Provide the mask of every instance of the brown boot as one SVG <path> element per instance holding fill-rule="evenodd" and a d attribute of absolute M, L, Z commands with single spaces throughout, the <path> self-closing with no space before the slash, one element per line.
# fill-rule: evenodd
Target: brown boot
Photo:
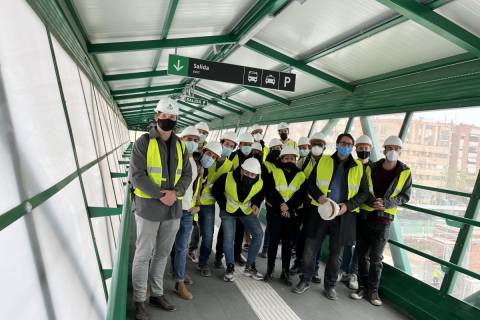
<path fill-rule="evenodd" d="M 186 300 L 191 300 L 193 297 L 186 287 L 183 281 L 181 282 L 176 283 L 175 288 L 175 292 L 182 298 Z"/>
<path fill-rule="evenodd" d="M 192 285 L 193 283 L 193 281 L 191 277 L 187 274 L 185 274 L 184 277 L 184 283 L 187 285 Z"/>

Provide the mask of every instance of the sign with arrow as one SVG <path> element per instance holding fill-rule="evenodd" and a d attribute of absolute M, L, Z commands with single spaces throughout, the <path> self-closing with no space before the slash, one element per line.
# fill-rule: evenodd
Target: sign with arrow
<path fill-rule="evenodd" d="M 296 75 L 294 74 L 262 69 L 210 61 L 176 55 L 170 55 L 168 62 L 168 74 L 196 78 L 225 82 L 248 86 L 260 87 L 264 88 L 288 91 L 294 91 L 295 85 Z"/>
<path fill-rule="evenodd" d="M 184 99 L 185 102 L 190 103 L 196 104 L 198 105 L 207 106 L 208 104 L 208 100 L 205 99 L 192 97 L 186 96 Z"/>

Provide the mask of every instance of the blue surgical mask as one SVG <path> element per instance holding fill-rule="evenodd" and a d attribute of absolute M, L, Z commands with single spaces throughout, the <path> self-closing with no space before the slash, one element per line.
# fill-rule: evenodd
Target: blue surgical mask
<path fill-rule="evenodd" d="M 199 134 L 199 140 L 201 143 L 205 142 L 206 138 L 207 137 L 203 134 Z"/>
<path fill-rule="evenodd" d="M 338 145 L 337 144 L 336 149 L 338 153 L 341 157 L 346 157 L 350 155 L 353 149 L 352 147 L 342 146 Z"/>
<path fill-rule="evenodd" d="M 233 150 L 225 146 L 223 146 L 222 149 L 222 156 L 227 157 L 229 157 L 233 151 Z"/>
<path fill-rule="evenodd" d="M 193 152 L 197 151 L 198 145 L 198 143 L 194 141 L 189 141 L 185 142 L 186 147 L 189 153 L 193 153 Z"/>
<path fill-rule="evenodd" d="M 252 147 L 250 146 L 242 146 L 241 149 L 242 153 L 246 156 L 248 156 L 251 152 L 252 151 Z"/>
<path fill-rule="evenodd" d="M 308 155 L 310 151 L 307 149 L 301 149 L 303 150 L 299 150 L 299 154 L 301 158 L 302 156 L 302 158 L 307 156 Z"/>
<path fill-rule="evenodd" d="M 214 163 L 215 161 L 211 156 L 204 154 L 200 160 L 203 167 L 207 169 L 211 167 Z"/>

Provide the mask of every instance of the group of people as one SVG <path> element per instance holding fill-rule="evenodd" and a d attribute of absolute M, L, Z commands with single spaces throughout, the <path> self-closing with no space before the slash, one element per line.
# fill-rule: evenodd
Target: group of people
<path fill-rule="evenodd" d="M 209 264 L 212 251 L 216 214 L 221 218 L 221 224 L 218 233 L 214 267 L 223 268 L 222 260 L 225 256 L 225 281 L 230 282 L 235 280 L 235 265 L 244 266 L 242 274 L 256 280 L 269 281 L 273 278 L 278 247 L 281 243 L 282 268 L 280 278 L 288 286 L 292 286 L 292 274 L 299 273 L 300 282 L 291 290 L 299 295 L 309 289 L 311 282 L 322 283 L 318 271 L 323 242 L 328 234 L 328 252 L 323 280 L 326 298 L 334 300 L 338 298 L 335 288 L 338 281 L 345 281 L 353 291 L 350 297 L 357 300 L 367 298 L 373 305 L 382 305 L 378 292 L 382 268 L 383 251 L 398 207 L 408 201 L 412 182 L 410 169 L 399 160 L 402 148 L 401 138 L 394 136 L 387 138 L 383 145 L 384 158 L 375 162 L 371 161 L 372 142 L 368 136 L 362 136 L 355 140 L 348 132 L 337 136 L 334 154 L 324 154 L 327 144 L 326 138 L 320 131 L 297 142 L 289 139 L 289 126 L 285 122 L 278 125 L 279 138 L 272 139 L 267 146 L 263 140 L 263 129 L 255 124 L 249 131 L 238 136 L 233 132 L 225 132 L 218 141 L 206 141 L 210 130 L 205 123 L 187 127 L 177 136 L 174 131 L 179 110 L 174 99 L 162 99 L 156 107 L 156 126 L 137 140 L 134 145 L 130 165 L 130 180 L 134 190 L 135 218 L 137 229 L 136 247 L 132 269 L 136 319 L 149 319 L 146 305 L 147 289 L 150 288 L 150 304 L 172 312 L 176 308 L 164 297 L 163 278 L 169 255 L 171 256 L 176 292 L 180 297 L 188 300 L 194 298 L 186 285 L 193 284 L 192 278 L 185 273 L 187 254 L 199 246 L 198 269 L 201 276 L 208 277 L 212 275 Z M 259 255 L 267 258 L 267 267 L 264 275 L 257 270 L 256 261 Z M 259 217 L 262 208 L 266 209 L 267 226 L 264 233 Z M 248 253 L 245 260 L 241 252 L 246 246 Z M 295 261 L 291 265 L 292 251 L 295 251 Z"/>

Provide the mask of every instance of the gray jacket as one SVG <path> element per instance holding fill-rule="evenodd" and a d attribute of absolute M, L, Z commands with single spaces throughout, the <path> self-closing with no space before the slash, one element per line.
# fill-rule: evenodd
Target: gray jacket
<path fill-rule="evenodd" d="M 139 188 L 144 192 L 152 196 L 152 198 L 148 199 L 135 196 L 135 204 L 136 214 L 145 219 L 153 221 L 162 221 L 180 218 L 182 214 L 182 202 L 177 200 L 174 205 L 170 207 L 166 206 L 159 200 L 163 195 L 160 191 L 161 189 L 176 190 L 177 196 L 183 196 L 192 179 L 192 171 L 186 148 L 183 153 L 183 163 L 182 174 L 179 180 L 174 187 L 175 174 L 178 161 L 176 146 L 179 137 L 172 133 L 169 145 L 161 139 L 159 134 L 154 127 L 149 133 L 141 136 L 135 143 L 133 147 L 132 157 L 130 161 L 130 167 L 131 181 L 133 188 Z M 160 151 L 162 163 L 163 177 L 167 179 L 162 182 L 161 188 L 155 184 L 148 178 L 147 171 L 147 151 L 150 138 L 156 138 Z"/>

